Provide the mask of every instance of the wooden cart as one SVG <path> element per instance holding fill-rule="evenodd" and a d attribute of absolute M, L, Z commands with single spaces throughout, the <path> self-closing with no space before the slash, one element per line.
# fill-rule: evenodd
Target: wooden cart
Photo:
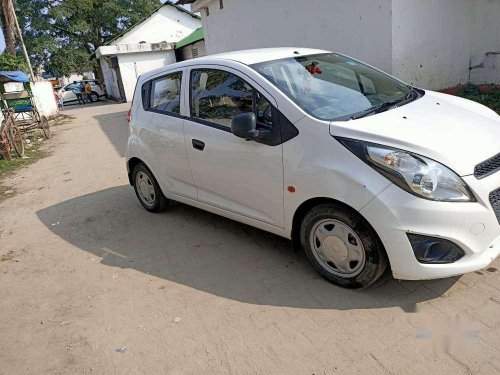
<path fill-rule="evenodd" d="M 5 74 L 6 73 L 23 73 L 21 72 L 0 72 L 0 103 L 1 109 L 4 113 L 9 110 L 13 110 L 16 123 L 23 132 L 31 131 L 37 129 L 41 129 L 47 140 L 51 135 L 49 122 L 47 118 L 39 113 L 33 95 L 28 79 L 20 78 L 16 80 L 17 75 Z"/>

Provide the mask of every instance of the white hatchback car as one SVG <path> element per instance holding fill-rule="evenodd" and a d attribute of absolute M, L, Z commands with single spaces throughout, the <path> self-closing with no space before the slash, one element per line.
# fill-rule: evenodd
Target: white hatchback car
<path fill-rule="evenodd" d="M 80 87 L 83 82 L 84 86 L 88 82 L 91 86 L 92 91 L 90 95 L 90 102 L 97 102 L 101 98 L 106 96 L 106 92 L 102 84 L 97 80 L 85 80 L 81 81 L 69 83 L 61 88 L 60 87 L 60 91 L 63 97 L 63 101 L 65 105 L 67 104 L 74 103 L 78 101 L 76 93 L 81 89 Z"/>
<path fill-rule="evenodd" d="M 130 131 L 126 160 L 130 180 L 142 205 L 152 213 L 164 210 L 171 199 L 204 209 L 291 239 L 293 244 L 302 247 L 316 270 L 327 279 L 341 286 L 355 288 L 369 286 L 390 266 L 395 279 L 426 279 L 452 276 L 484 268 L 494 260 L 500 252 L 500 117 L 490 109 L 471 101 L 412 87 L 376 69 L 354 59 L 328 51 L 296 48 L 279 48 L 243 51 L 204 57 L 179 63 L 142 75 L 139 79 L 129 115 Z"/>

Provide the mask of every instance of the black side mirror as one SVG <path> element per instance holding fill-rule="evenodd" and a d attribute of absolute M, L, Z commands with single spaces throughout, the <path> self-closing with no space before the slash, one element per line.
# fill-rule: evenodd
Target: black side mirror
<path fill-rule="evenodd" d="M 257 125 L 257 121 L 256 116 L 253 112 L 247 112 L 245 113 L 241 113 L 235 116 L 232 121 L 231 126 L 231 130 L 234 135 L 238 137 L 243 138 L 247 140 L 251 140 L 255 139 L 259 137 L 259 130 L 256 129 Z"/>

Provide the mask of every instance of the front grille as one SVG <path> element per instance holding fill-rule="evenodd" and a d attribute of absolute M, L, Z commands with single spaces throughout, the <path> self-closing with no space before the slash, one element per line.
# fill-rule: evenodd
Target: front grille
<path fill-rule="evenodd" d="M 500 170 L 500 153 L 491 158 L 477 165 L 476 166 L 474 172 L 475 177 L 479 179 L 486 177 Z"/>
<path fill-rule="evenodd" d="M 491 192 L 489 196 L 490 202 L 492 206 L 496 216 L 500 224 L 500 188 L 496 190 L 492 192 Z"/>

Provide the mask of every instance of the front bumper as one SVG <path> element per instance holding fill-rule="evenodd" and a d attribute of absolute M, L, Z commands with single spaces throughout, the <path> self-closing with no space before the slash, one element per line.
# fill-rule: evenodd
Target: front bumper
<path fill-rule="evenodd" d="M 359 212 L 367 219 L 377 232 L 383 243 L 390 261 L 392 271 L 395 278 L 412 280 L 442 278 L 463 274 L 485 268 L 500 254 L 500 224 L 489 202 L 489 193 L 500 187 L 500 172 L 479 181 L 473 176 L 467 176 L 463 178 L 476 195 L 478 202 L 435 202 L 416 197 L 393 185 L 389 187 L 375 198 Z M 465 256 L 454 263 L 448 264 L 424 264 L 417 261 L 406 233 L 413 233 L 446 239 L 455 243 L 465 251 Z"/>

